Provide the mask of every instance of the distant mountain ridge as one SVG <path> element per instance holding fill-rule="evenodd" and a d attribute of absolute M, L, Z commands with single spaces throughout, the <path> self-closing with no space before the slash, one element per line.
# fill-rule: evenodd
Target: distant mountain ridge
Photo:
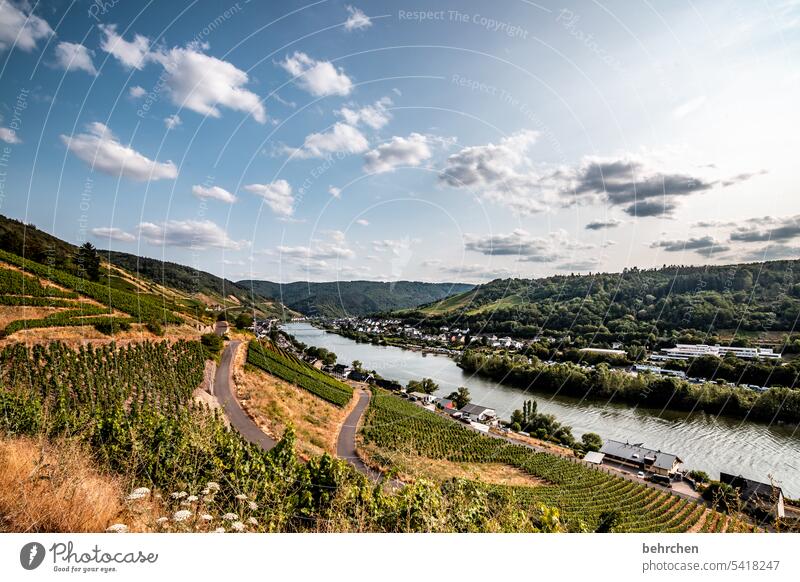
<path fill-rule="evenodd" d="M 366 281 L 322 282 L 295 282 L 282 284 L 269 281 L 253 280 L 241 280 L 236 284 L 258 295 L 281 302 L 289 308 L 310 316 L 340 317 L 345 316 L 360 316 L 416 307 L 425 304 L 442 300 L 449 296 L 471 290 L 473 285 L 462 283 L 433 283 L 409 281 L 384 282 Z"/>

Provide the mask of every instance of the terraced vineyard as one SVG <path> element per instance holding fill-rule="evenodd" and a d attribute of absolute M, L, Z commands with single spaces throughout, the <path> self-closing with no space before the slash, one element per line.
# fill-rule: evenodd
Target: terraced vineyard
<path fill-rule="evenodd" d="M 602 514 L 613 510 L 619 515 L 614 531 L 647 532 L 722 531 L 726 529 L 747 529 L 741 524 L 734 526 L 728 518 L 689 501 L 586 466 L 578 461 L 535 451 L 521 445 L 512 444 L 502 439 L 484 436 L 450 420 L 378 389 L 371 402 L 361 434 L 365 445 L 377 446 L 382 453 L 380 461 L 390 465 L 392 450 L 429 458 L 472 463 L 503 463 L 521 470 L 547 483 L 537 487 L 488 486 L 510 490 L 524 508 L 540 503 L 559 508 L 567 522 L 582 522 L 591 529 L 595 528 Z"/>
<path fill-rule="evenodd" d="M 247 362 L 269 373 L 305 389 L 319 397 L 340 407 L 345 406 L 352 397 L 353 391 L 349 386 L 323 373 L 267 341 L 252 340 L 249 344 Z"/>
<path fill-rule="evenodd" d="M 42 318 L 20 319 L 12 322 L 2 331 L 2 335 L 8 335 L 22 329 L 33 328 L 90 325 L 101 323 L 113 323 L 117 326 L 137 322 L 157 322 L 167 324 L 180 324 L 183 320 L 153 297 L 124 291 L 86 280 L 2 250 L 0 250 L 0 261 L 18 267 L 22 272 L 6 268 L 0 268 L 0 305 L 63 308 L 67 309 Z M 90 305 L 77 301 L 80 296 L 89 298 L 104 306 Z M 131 317 L 121 317 L 114 312 L 121 312 Z M 43 280 L 60 286 L 42 284 Z"/>

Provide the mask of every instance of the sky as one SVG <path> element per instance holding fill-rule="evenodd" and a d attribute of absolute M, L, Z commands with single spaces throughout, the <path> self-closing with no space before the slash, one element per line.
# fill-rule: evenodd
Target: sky
<path fill-rule="evenodd" d="M 274 281 L 407 280 L 475 283 L 502 277 L 532 277 L 690 264 L 722 264 L 800 257 L 800 198 L 797 157 L 800 139 L 800 2 L 795 0 L 630 2 L 432 1 L 277 2 L 262 0 L 171 2 L 116 0 L 0 1 L 0 214 L 25 221 L 67 240 L 181 263 L 233 279 L 266 279 Z"/>

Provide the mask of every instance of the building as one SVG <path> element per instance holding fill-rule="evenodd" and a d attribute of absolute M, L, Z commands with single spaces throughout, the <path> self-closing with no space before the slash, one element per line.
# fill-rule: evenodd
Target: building
<path fill-rule="evenodd" d="M 398 382 L 381 378 L 375 378 L 374 383 L 379 387 L 388 390 L 400 392 L 404 390 L 403 386 Z"/>
<path fill-rule="evenodd" d="M 425 405 L 429 405 L 433 403 L 437 398 L 431 394 L 422 393 L 418 392 L 409 392 L 409 397 L 413 400 L 422 402 Z"/>
<path fill-rule="evenodd" d="M 349 373 L 347 377 L 349 379 L 356 382 L 369 382 L 374 379 L 372 374 L 365 372 L 361 372 L 354 370 Z"/>
<path fill-rule="evenodd" d="M 720 482 L 729 485 L 737 490 L 740 498 L 744 503 L 746 508 L 758 512 L 781 518 L 785 517 L 784 497 L 781 488 L 773 485 L 752 480 L 743 477 L 720 472 Z"/>
<path fill-rule="evenodd" d="M 589 463 L 600 465 L 603 461 L 606 456 L 602 453 L 598 452 L 590 451 L 584 456 L 584 460 Z"/>
<path fill-rule="evenodd" d="M 588 347 L 586 348 L 581 348 L 579 351 L 581 352 L 622 358 L 627 357 L 627 351 L 619 349 L 615 349 L 597 348 Z"/>
<path fill-rule="evenodd" d="M 680 468 L 682 461 L 677 455 L 647 448 L 640 444 L 633 444 L 612 440 L 607 440 L 599 451 L 604 455 L 604 461 L 612 461 L 644 471 L 667 476 L 675 474 Z"/>
<path fill-rule="evenodd" d="M 496 410 L 470 403 L 458 410 L 462 413 L 462 417 L 466 417 L 473 421 L 482 422 L 490 421 L 496 419 Z"/>
<path fill-rule="evenodd" d="M 436 400 L 436 406 L 441 409 L 455 409 L 455 404 L 452 400 L 445 398 L 440 398 Z"/>
<path fill-rule="evenodd" d="M 677 344 L 672 348 L 663 348 L 660 353 L 651 355 L 650 359 L 655 361 L 674 360 L 688 360 L 694 358 L 711 355 L 722 358 L 729 354 L 744 359 L 761 359 L 780 360 L 781 354 L 774 352 L 772 348 L 744 347 L 697 344 Z"/>
<path fill-rule="evenodd" d="M 686 373 L 679 370 L 672 370 L 655 366 L 640 364 L 634 364 L 633 370 L 637 372 L 644 372 L 657 374 L 667 376 L 671 376 L 683 379 L 686 379 Z"/>

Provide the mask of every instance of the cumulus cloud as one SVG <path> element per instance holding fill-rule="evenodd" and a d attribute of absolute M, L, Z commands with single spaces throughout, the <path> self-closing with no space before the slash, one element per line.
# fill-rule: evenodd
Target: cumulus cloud
<path fill-rule="evenodd" d="M 58 65 L 67 71 L 84 71 L 92 75 L 96 75 L 97 71 L 92 60 L 92 52 L 81 44 L 68 42 L 60 42 L 55 49 L 55 54 Z"/>
<path fill-rule="evenodd" d="M 328 189 L 328 193 L 335 198 L 340 198 L 341 196 L 341 189 L 337 187 L 331 185 Z"/>
<path fill-rule="evenodd" d="M 345 30 L 349 31 L 365 29 L 372 25 L 371 19 L 361 10 L 359 8 L 348 5 L 347 4 L 346 9 L 349 15 L 344 25 Z"/>
<path fill-rule="evenodd" d="M 585 227 L 586 229 L 591 230 L 601 230 L 605 229 L 614 228 L 622 224 L 621 220 L 613 218 L 605 220 L 598 220 L 589 222 Z"/>
<path fill-rule="evenodd" d="M 10 144 L 16 144 L 21 143 L 21 141 L 16 134 L 16 132 L 12 129 L 4 127 L 0 127 L 0 140 Z"/>
<path fill-rule="evenodd" d="M 331 269 L 331 264 L 327 261 L 333 261 L 337 262 L 355 257 L 355 253 L 347 245 L 344 233 L 336 230 L 327 232 L 328 240 L 313 239 L 308 246 L 289 246 L 283 245 L 276 248 L 282 259 L 300 265 L 306 270 L 316 272 L 321 272 Z"/>
<path fill-rule="evenodd" d="M 13 3 L 9 0 L 2 0 L 0 4 L 0 52 L 12 46 L 24 51 L 29 52 L 37 48 L 38 41 L 49 38 L 54 33 L 47 21 L 32 13 L 27 3 Z"/>
<path fill-rule="evenodd" d="M 757 249 L 749 250 L 743 253 L 739 256 L 740 260 L 747 261 L 760 261 L 790 259 L 796 259 L 800 254 L 800 246 L 781 243 L 779 244 L 769 244 Z"/>
<path fill-rule="evenodd" d="M 100 25 L 99 28 L 104 33 L 104 37 L 100 45 L 101 50 L 113 56 L 127 69 L 142 69 L 150 55 L 150 42 L 148 38 L 142 35 L 136 34 L 132 41 L 125 41 L 116 31 L 116 25 L 111 24 L 109 25 Z"/>
<path fill-rule="evenodd" d="M 329 131 L 322 133 L 313 133 L 305 137 L 303 146 L 295 149 L 289 147 L 286 151 L 299 158 L 323 157 L 328 154 L 336 153 L 355 154 L 366 151 L 369 146 L 367 139 L 358 129 L 344 122 L 337 122 Z"/>
<path fill-rule="evenodd" d="M 182 121 L 178 114 L 172 114 L 164 119 L 165 127 L 169 130 L 173 129 L 181 125 Z"/>
<path fill-rule="evenodd" d="M 730 240 L 744 243 L 770 241 L 777 242 L 789 240 L 800 236 L 800 215 L 781 218 L 769 217 L 750 219 L 747 224 L 736 229 L 730 235 Z"/>
<path fill-rule="evenodd" d="M 98 238 L 108 239 L 121 242 L 131 242 L 137 239 L 135 236 L 119 228 L 113 227 L 99 227 L 91 229 L 91 233 Z"/>
<path fill-rule="evenodd" d="M 336 112 L 339 115 L 349 124 L 354 126 L 361 124 L 367 125 L 373 129 L 379 129 L 386 125 L 391 118 L 391 114 L 386 109 L 394 103 L 389 97 L 383 97 L 373 104 L 358 108 L 351 105 L 342 108 Z"/>
<path fill-rule="evenodd" d="M 490 143 L 483 145 L 466 147 L 449 157 L 440 174 L 440 182 L 455 188 L 470 190 L 490 200 L 507 206 L 523 214 L 539 212 L 546 208 L 546 200 L 542 197 L 541 176 L 535 172 L 528 159 L 527 153 L 538 137 L 538 132 L 530 130 L 523 130 L 500 140 L 498 144 Z"/>
<path fill-rule="evenodd" d="M 581 272 L 595 270 L 601 263 L 600 259 L 589 258 L 587 259 L 582 259 L 573 261 L 569 261 L 558 264 L 555 268 L 562 271 Z"/>
<path fill-rule="evenodd" d="M 202 199 L 213 199 L 228 203 L 233 203 L 237 201 L 237 197 L 227 190 L 217 186 L 213 186 L 209 187 L 201 185 L 194 185 L 192 188 L 192 192 L 195 197 Z"/>
<path fill-rule="evenodd" d="M 368 220 L 364 219 L 358 219 L 355 221 L 357 225 L 363 226 L 367 226 L 370 224 Z"/>
<path fill-rule="evenodd" d="M 293 206 L 294 200 L 291 186 L 285 179 L 280 179 L 273 182 L 265 184 L 252 184 L 244 186 L 245 191 L 253 193 L 262 198 L 275 214 L 285 216 L 291 216 L 293 213 Z"/>
<path fill-rule="evenodd" d="M 684 240 L 664 240 L 651 243 L 650 247 L 664 250 L 668 252 L 674 252 L 693 251 L 698 254 L 706 256 L 729 251 L 730 247 L 723 244 L 710 235 L 700 237 L 694 237 Z"/>
<path fill-rule="evenodd" d="M 296 52 L 291 56 L 287 56 L 281 65 L 286 71 L 295 77 L 295 83 L 304 90 L 317 97 L 332 95 L 348 95 L 352 89 L 352 82 L 342 69 L 338 69 L 331 63 L 327 61 L 318 61 L 301 52 Z"/>
<path fill-rule="evenodd" d="M 407 137 L 394 136 L 389 141 L 366 153 L 364 157 L 364 170 L 370 173 L 379 173 L 390 172 L 400 166 L 418 166 L 431 157 L 430 137 L 417 133 L 412 133 Z"/>
<path fill-rule="evenodd" d="M 248 74 L 229 63 L 206 54 L 197 49 L 207 47 L 194 44 L 183 48 L 176 47 L 164 52 L 153 53 L 151 58 L 163 66 L 165 75 L 165 82 L 173 103 L 201 114 L 217 118 L 221 115 L 219 106 L 250 114 L 258 123 L 266 122 L 266 112 L 258 96 L 244 87 L 249 81 Z"/>
<path fill-rule="evenodd" d="M 142 238 L 150 244 L 189 248 L 201 250 L 208 248 L 221 248 L 231 250 L 240 250 L 249 246 L 246 241 L 235 241 L 229 238 L 223 229 L 210 220 L 172 220 L 159 223 L 146 222 L 139 224 L 138 230 Z"/>
<path fill-rule="evenodd" d="M 557 230 L 550 233 L 546 237 L 534 236 L 525 230 L 520 228 L 506 234 L 480 235 L 466 235 L 464 241 L 466 250 L 476 252 L 490 256 L 516 256 L 521 262 L 549 263 L 564 258 L 566 251 L 587 250 L 594 246 L 570 240 L 566 232 L 562 230 Z"/>
<path fill-rule="evenodd" d="M 174 163 L 170 161 L 162 163 L 150 159 L 128 146 L 121 144 L 108 127 L 101 123 L 95 122 L 88 125 L 86 133 L 81 133 L 71 137 L 64 135 L 60 136 L 62 141 L 72 153 L 95 169 L 109 175 L 120 176 L 139 181 L 177 178 L 178 171 Z"/>
<path fill-rule="evenodd" d="M 137 99 L 145 95 L 147 91 L 143 87 L 139 86 L 134 86 L 129 89 L 129 96 L 132 98 Z"/>

